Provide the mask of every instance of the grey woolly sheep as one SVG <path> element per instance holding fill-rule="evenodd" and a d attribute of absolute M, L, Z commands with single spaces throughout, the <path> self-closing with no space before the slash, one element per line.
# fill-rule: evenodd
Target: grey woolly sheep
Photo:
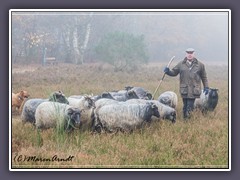
<path fill-rule="evenodd" d="M 62 91 L 56 91 L 52 93 L 49 97 L 49 101 L 56 102 L 64 103 L 65 104 L 69 104 L 68 100 L 67 99 L 63 93 Z"/>
<path fill-rule="evenodd" d="M 110 93 L 108 92 L 104 92 L 100 95 L 97 95 L 92 97 L 93 101 L 96 102 L 98 100 L 103 98 L 114 99 Z"/>
<path fill-rule="evenodd" d="M 105 105 L 100 108 L 96 111 L 95 110 L 94 122 L 94 126 L 96 131 L 106 130 L 108 132 L 112 132 L 120 130 L 122 131 L 129 132 L 137 128 L 141 128 L 146 122 L 150 122 L 152 116 L 160 117 L 160 115 L 158 111 L 158 108 L 153 103 L 141 104 L 129 104 L 125 102 L 121 102 L 117 103 L 114 103 Z"/>
<path fill-rule="evenodd" d="M 139 98 L 135 92 L 131 90 L 119 90 L 121 91 L 113 92 L 109 92 L 113 98 L 114 100 L 121 101 L 126 101 L 130 99 L 137 99 Z"/>
<path fill-rule="evenodd" d="M 200 98 L 197 98 L 194 103 L 194 107 L 197 109 L 200 109 L 202 112 L 213 111 L 216 107 L 218 103 L 218 89 L 212 88 L 210 88 L 208 94 L 206 95 L 203 91 L 203 89 L 200 96 Z"/>
<path fill-rule="evenodd" d="M 161 96 L 158 97 L 158 101 L 175 109 L 176 109 L 178 100 L 177 94 L 175 92 L 171 91 L 167 91 L 165 92 L 159 95 Z"/>
<path fill-rule="evenodd" d="M 135 92 L 139 99 L 143 99 L 150 100 L 152 99 L 152 94 L 148 91 L 141 87 L 134 87 L 128 86 L 124 88 L 127 90 L 131 90 Z"/>
<path fill-rule="evenodd" d="M 125 102 L 131 104 L 140 103 L 145 104 L 150 102 L 155 104 L 158 108 L 160 115 L 160 117 L 156 119 L 157 118 L 152 118 L 156 120 L 165 119 L 169 120 L 173 123 L 177 122 L 176 121 L 176 111 L 175 109 L 168 106 L 159 102 L 160 101 L 155 100 L 151 100 L 137 99 L 131 99 L 133 100 L 129 100 Z"/>
<path fill-rule="evenodd" d="M 69 106 L 69 105 L 56 102 L 43 102 L 37 107 L 35 115 L 36 122 L 36 126 L 38 129 L 42 129 L 55 128 L 62 130 L 63 129 L 69 132 L 76 128 L 79 128 L 80 124 L 80 118 L 81 114 L 80 109 Z"/>
<path fill-rule="evenodd" d="M 34 124 L 35 122 L 35 115 L 36 109 L 41 103 L 50 101 L 62 103 L 67 104 L 69 103 L 64 94 L 60 91 L 55 91 L 50 95 L 49 99 L 30 99 L 26 101 L 23 107 L 22 113 L 21 114 L 21 118 L 22 122 L 29 122 Z"/>
<path fill-rule="evenodd" d="M 113 99 L 101 98 L 103 99 L 99 99 L 99 100 L 95 102 L 95 106 L 97 110 L 98 109 L 105 105 L 117 103 L 119 103 L 119 101 Z"/>

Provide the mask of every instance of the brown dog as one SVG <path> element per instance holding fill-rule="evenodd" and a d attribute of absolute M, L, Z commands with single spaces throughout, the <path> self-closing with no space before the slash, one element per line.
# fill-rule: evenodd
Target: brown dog
<path fill-rule="evenodd" d="M 15 94 L 16 93 L 12 93 L 12 109 L 13 111 L 18 110 L 19 113 L 21 113 L 21 108 L 20 108 L 23 104 L 25 99 L 26 99 L 30 96 L 27 91 L 23 91 L 23 90 L 19 92 Z"/>

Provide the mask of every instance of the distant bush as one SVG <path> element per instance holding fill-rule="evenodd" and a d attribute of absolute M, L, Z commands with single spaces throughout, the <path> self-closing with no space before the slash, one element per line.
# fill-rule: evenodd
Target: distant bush
<path fill-rule="evenodd" d="M 123 32 L 114 32 L 106 35 L 101 39 L 95 50 L 98 56 L 101 61 L 106 62 L 114 66 L 116 72 L 117 71 L 123 71 L 124 69 L 131 70 L 137 68 L 140 64 L 147 63 L 148 61 L 148 54 L 145 42 L 144 41 L 144 35 L 139 35 L 139 36 Z"/>

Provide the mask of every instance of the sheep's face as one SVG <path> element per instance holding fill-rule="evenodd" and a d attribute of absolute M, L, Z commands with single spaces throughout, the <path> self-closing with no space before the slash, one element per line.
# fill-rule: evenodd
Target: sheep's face
<path fill-rule="evenodd" d="M 218 89 L 213 89 L 211 88 L 209 92 L 209 97 L 214 98 L 218 98 Z"/>
<path fill-rule="evenodd" d="M 152 94 L 147 92 L 143 92 L 145 93 L 140 97 L 138 98 L 146 100 L 151 100 L 152 98 Z"/>
<path fill-rule="evenodd" d="M 208 94 L 207 106 L 207 110 L 212 111 L 215 109 L 218 103 L 218 89 L 214 89 L 210 88 L 210 90 Z"/>
<path fill-rule="evenodd" d="M 70 119 L 70 123 L 75 127 L 80 127 L 80 118 L 81 114 L 79 109 L 77 108 L 69 108 L 67 114 Z"/>
<path fill-rule="evenodd" d="M 130 86 L 126 86 L 125 89 L 126 90 L 128 91 L 132 89 L 134 87 Z"/>
<path fill-rule="evenodd" d="M 110 93 L 109 92 L 105 92 L 101 94 L 102 99 L 103 98 L 114 99 Z"/>
<path fill-rule="evenodd" d="M 160 114 L 158 108 L 155 104 L 152 104 L 151 107 L 153 112 L 153 116 L 155 116 L 159 118 L 160 118 Z"/>
<path fill-rule="evenodd" d="M 176 111 L 173 111 L 170 113 L 165 117 L 164 118 L 164 119 L 168 119 L 169 120 L 173 123 L 177 122 L 176 121 Z"/>
<path fill-rule="evenodd" d="M 144 120 L 149 121 L 150 121 L 152 116 L 156 116 L 156 117 L 160 118 L 160 114 L 158 110 L 158 108 L 154 103 L 150 102 L 151 103 L 147 103 L 146 106 L 147 106 L 146 109 L 146 113 L 144 117 Z"/>
<path fill-rule="evenodd" d="M 128 91 L 127 92 L 128 99 L 139 99 L 139 98 L 135 92 L 136 91 L 130 90 Z"/>
<path fill-rule="evenodd" d="M 57 95 L 56 98 L 57 102 L 64 103 L 65 104 L 69 104 L 69 102 L 65 96 L 63 95 Z"/>
<path fill-rule="evenodd" d="M 146 98 L 149 100 L 153 99 L 152 98 L 152 94 L 148 92 L 146 94 Z"/>
<path fill-rule="evenodd" d="M 69 104 L 69 102 L 65 96 L 61 91 L 56 91 L 58 92 L 55 92 L 50 96 L 49 101 L 59 102 L 60 103 Z"/>
<path fill-rule="evenodd" d="M 84 106 L 90 109 L 90 108 L 94 107 L 92 108 L 95 108 L 95 104 L 93 100 L 89 97 L 84 97 L 85 103 L 84 101 Z"/>

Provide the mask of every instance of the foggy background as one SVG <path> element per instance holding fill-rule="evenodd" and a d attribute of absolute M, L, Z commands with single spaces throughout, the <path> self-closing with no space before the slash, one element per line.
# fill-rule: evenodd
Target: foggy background
<path fill-rule="evenodd" d="M 57 61 L 62 62 L 79 64 L 97 62 L 101 61 L 96 51 L 96 47 L 107 34 L 115 32 L 122 32 L 143 37 L 148 57 L 148 62 L 168 62 L 172 56 L 176 56 L 176 59 L 181 60 L 185 57 L 185 49 L 191 47 L 195 49 L 195 54 L 198 59 L 205 63 L 213 63 L 228 64 L 228 27 L 228 12 L 196 12 L 191 12 L 12 12 L 11 23 L 12 63 L 23 63 L 27 64 L 32 63 L 36 63 L 41 64 L 45 48 L 47 57 L 56 57 Z"/>

